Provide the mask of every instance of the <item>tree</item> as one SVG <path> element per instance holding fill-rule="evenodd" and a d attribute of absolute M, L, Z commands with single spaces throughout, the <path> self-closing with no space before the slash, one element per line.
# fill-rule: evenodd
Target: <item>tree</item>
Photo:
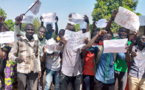
<path fill-rule="evenodd" d="M 38 29 L 41 25 L 41 24 L 38 18 L 35 18 L 33 22 L 33 24 L 35 28 L 35 33 L 36 33 Z"/>
<path fill-rule="evenodd" d="M 7 14 L 5 12 L 1 7 L 0 10 L 0 16 L 4 16 L 6 19 Z"/>
<path fill-rule="evenodd" d="M 35 32 L 36 34 L 38 29 L 41 25 L 41 24 L 38 18 L 35 18 L 33 22 L 33 24 L 35 28 Z M 26 23 L 22 23 L 22 27 L 21 30 L 23 31 L 25 27 Z"/>
<path fill-rule="evenodd" d="M 94 11 L 92 13 L 93 21 L 96 21 L 100 19 L 104 18 L 108 20 L 109 20 L 113 12 L 113 10 L 120 8 L 118 7 L 121 6 L 128 9 L 132 11 L 136 11 L 135 10 L 138 3 L 138 0 L 95 0 L 98 2 L 96 3 L 95 4 Z M 111 30 L 114 32 L 118 32 L 120 26 L 113 22 L 111 26 Z M 136 14 L 139 15 L 139 13 Z"/>
<path fill-rule="evenodd" d="M 15 24 L 12 19 L 9 19 L 5 21 L 6 26 L 12 31 L 14 31 L 14 24 Z"/>

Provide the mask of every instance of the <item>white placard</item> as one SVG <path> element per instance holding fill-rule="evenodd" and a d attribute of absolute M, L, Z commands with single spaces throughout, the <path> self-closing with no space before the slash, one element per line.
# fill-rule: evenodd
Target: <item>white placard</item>
<path fill-rule="evenodd" d="M 83 43 L 84 38 L 87 37 L 87 34 L 83 34 L 82 31 L 75 32 L 68 30 L 66 30 L 65 33 L 64 37 L 67 41 L 66 47 L 71 50 L 75 50 L 79 48 L 83 48 L 82 47 L 86 45 Z"/>
<path fill-rule="evenodd" d="M 15 35 L 13 31 L 7 31 L 5 32 L 0 32 L 0 44 L 6 43 L 10 43 L 14 42 L 15 38 Z"/>
<path fill-rule="evenodd" d="M 34 17 L 32 16 L 24 16 L 22 22 L 23 23 L 31 23 L 32 24 L 34 20 Z"/>
<path fill-rule="evenodd" d="M 127 39 L 116 39 L 114 40 L 105 40 L 103 41 L 104 47 L 104 52 L 102 53 L 125 53 L 126 51 L 125 47 L 126 49 Z"/>
<path fill-rule="evenodd" d="M 77 13 L 71 13 L 72 17 L 70 19 L 69 17 L 68 23 L 73 24 L 80 24 L 84 23 L 84 17 Z"/>
<path fill-rule="evenodd" d="M 52 38 L 46 41 L 46 52 L 50 54 L 54 52 L 56 48 L 56 41 Z"/>
<path fill-rule="evenodd" d="M 49 22 L 55 22 L 56 14 L 57 13 L 48 13 L 46 14 L 42 14 L 43 20 L 42 21 L 47 22 L 51 23 Z"/>
<path fill-rule="evenodd" d="M 134 13 L 130 11 L 129 10 L 122 7 L 119 7 L 119 10 L 115 18 L 115 22 L 119 25 L 133 31 L 137 32 L 139 29 L 140 24 L 139 21 L 139 17 Z"/>
<path fill-rule="evenodd" d="M 145 26 L 145 16 L 139 16 L 140 26 Z"/>
<path fill-rule="evenodd" d="M 96 27 L 99 28 L 105 28 L 107 25 L 107 20 L 105 19 L 101 19 L 96 22 Z"/>
<path fill-rule="evenodd" d="M 37 1 L 36 5 L 34 2 L 29 8 L 33 14 L 35 15 L 38 13 L 41 5 L 41 2 L 40 1 Z M 35 4 L 35 5 L 34 4 Z M 34 5 L 34 6 L 33 6 Z"/>

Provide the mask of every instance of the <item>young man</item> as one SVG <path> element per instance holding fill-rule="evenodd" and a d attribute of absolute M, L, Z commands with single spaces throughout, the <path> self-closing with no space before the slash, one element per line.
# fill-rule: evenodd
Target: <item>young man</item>
<path fill-rule="evenodd" d="M 130 60 L 131 60 L 130 63 L 129 78 L 129 90 L 139 90 L 137 89 L 141 90 L 145 90 L 145 35 L 142 35 L 138 37 L 136 41 L 137 43 L 138 44 L 134 46 L 130 55 L 130 53 L 127 53 L 127 59 Z"/>
<path fill-rule="evenodd" d="M 94 89 L 97 90 L 114 90 L 114 85 L 115 81 L 114 74 L 114 57 L 113 53 L 103 53 L 103 48 L 103 46 L 101 51 L 101 47 L 100 49 L 99 46 L 95 45 L 96 46 L 91 46 L 98 37 L 102 37 L 102 40 L 110 40 L 112 39 L 112 35 L 109 33 L 108 33 L 104 35 L 103 34 L 107 32 L 101 30 L 99 34 L 98 34 L 87 44 L 85 48 L 90 47 L 92 48 L 86 49 L 89 51 L 93 53 L 95 53 L 96 57 L 97 56 L 96 58 L 93 59 L 97 60 L 97 57 L 99 57 L 99 56 L 96 55 L 99 55 L 98 52 L 102 51 L 100 57 L 100 58 L 98 62 L 97 67 L 95 75 L 95 84 Z M 117 58 L 121 58 L 118 56 L 120 55 L 118 52 L 117 57 Z M 121 57 L 124 59 L 122 60 L 125 60 L 125 56 Z"/>
<path fill-rule="evenodd" d="M 55 25 L 55 30 L 53 29 L 52 24 L 53 23 L 47 23 L 46 26 L 46 30 L 47 28 L 45 37 L 47 40 L 52 38 L 53 37 L 56 41 L 56 38 L 58 34 L 58 27 L 57 23 L 58 21 L 58 17 L 56 15 L 56 19 L 54 20 L 56 20 Z M 43 24 L 45 23 L 42 21 L 43 17 L 41 16 L 40 18 L 41 22 L 41 26 L 45 26 Z"/>
<path fill-rule="evenodd" d="M 63 90 L 67 90 L 68 84 L 71 83 L 72 83 L 72 88 L 75 90 L 79 90 L 81 89 L 82 79 L 82 62 L 80 56 L 81 51 L 80 49 L 72 50 L 67 49 L 66 45 L 65 47 L 64 45 L 63 56 L 62 65 L 61 72 L 62 72 L 60 80 L 60 89 Z M 75 33 L 75 26 L 68 23 L 66 27 L 67 30 L 74 31 Z M 70 13 L 69 17 L 70 19 L 71 15 Z M 86 15 L 85 18 L 86 20 Z M 89 22 L 88 23 L 89 25 Z"/>
<path fill-rule="evenodd" d="M 41 69 L 39 57 L 39 42 L 37 38 L 37 40 L 33 38 L 34 30 L 34 26 L 31 24 L 27 24 L 25 27 L 25 33 L 27 33 L 23 36 L 21 36 L 18 38 L 19 39 L 15 41 L 10 53 L 9 54 L 10 59 L 14 61 L 12 62 L 16 62 L 18 63 L 17 65 L 17 69 L 18 75 L 17 73 L 18 83 L 18 90 L 25 90 L 26 88 L 26 84 L 28 88 L 28 89 L 32 90 L 36 90 L 37 88 L 37 78 L 40 78 L 41 76 Z M 18 25 L 20 24 L 22 20 L 20 20 L 16 18 L 16 26 L 20 26 Z"/>
<path fill-rule="evenodd" d="M 126 85 L 127 81 L 127 76 L 128 68 L 126 60 L 120 60 L 124 58 L 119 59 L 117 58 L 116 58 L 114 66 L 115 66 L 115 81 L 119 80 L 118 81 L 118 83 L 116 83 L 117 87 L 115 88 L 119 87 L 118 88 L 117 90 L 125 90 Z M 119 30 L 118 35 L 119 35 L 119 39 L 123 39 L 128 38 L 128 29 L 127 29 L 123 27 L 122 26 Z M 112 21 L 115 19 L 116 15 L 118 12 L 119 11 L 115 10 L 114 11 L 110 20 L 107 25 L 106 30 L 112 34 L 113 35 L 111 30 L 110 29 Z M 119 57 L 124 57 L 125 53 L 121 53 L 120 52 Z M 129 46 L 131 43 L 130 41 L 127 42 Z"/>

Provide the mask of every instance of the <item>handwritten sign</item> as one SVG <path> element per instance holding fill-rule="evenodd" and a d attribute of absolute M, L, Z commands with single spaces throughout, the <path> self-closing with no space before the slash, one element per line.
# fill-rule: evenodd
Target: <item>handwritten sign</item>
<path fill-rule="evenodd" d="M 41 4 L 41 2 L 39 1 L 37 1 L 36 4 L 34 2 L 29 8 L 34 15 L 36 15 L 39 11 Z M 34 6 L 34 4 L 35 4 L 35 5 Z"/>
<path fill-rule="evenodd" d="M 0 44 L 6 43 L 10 43 L 14 42 L 15 38 L 15 35 L 13 31 L 7 31 L 5 32 L 0 32 Z"/>
<path fill-rule="evenodd" d="M 119 10 L 116 16 L 115 21 L 117 24 L 121 26 L 136 32 L 139 30 L 140 23 L 139 22 L 139 17 L 134 13 L 130 11 L 129 10 L 122 7 L 119 7 Z"/>
<path fill-rule="evenodd" d="M 22 22 L 23 23 L 31 23 L 32 24 L 34 20 L 34 17 L 32 16 L 24 16 Z"/>
<path fill-rule="evenodd" d="M 127 40 L 128 39 L 117 39 L 113 40 L 105 40 L 103 41 L 104 47 L 104 52 L 102 53 L 125 53 L 126 51 L 125 46 L 126 48 Z"/>
<path fill-rule="evenodd" d="M 145 16 L 139 16 L 140 26 L 145 26 Z"/>
<path fill-rule="evenodd" d="M 107 25 L 107 20 L 105 19 L 101 19 L 97 21 L 96 24 L 97 28 L 105 28 Z"/>
<path fill-rule="evenodd" d="M 67 41 L 66 47 L 71 50 L 75 50 L 79 48 L 82 48 L 85 44 L 83 42 L 84 38 L 85 38 L 83 33 L 82 32 L 82 31 L 75 32 L 67 30 L 66 29 L 64 37 Z M 87 35 L 87 34 L 86 33 L 86 35 Z"/>
<path fill-rule="evenodd" d="M 72 17 L 70 19 L 69 17 L 68 23 L 73 24 L 80 24 L 84 23 L 84 17 L 77 13 L 71 13 Z"/>

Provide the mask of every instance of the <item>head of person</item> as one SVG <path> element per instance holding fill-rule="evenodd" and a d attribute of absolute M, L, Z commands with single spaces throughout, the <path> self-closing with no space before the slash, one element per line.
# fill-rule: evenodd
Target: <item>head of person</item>
<path fill-rule="evenodd" d="M 91 39 L 95 36 L 100 32 L 100 29 L 97 29 L 91 33 Z M 98 37 L 95 41 L 95 43 L 99 43 L 100 39 Z"/>
<path fill-rule="evenodd" d="M 119 30 L 118 34 L 120 39 L 128 38 L 127 37 L 127 35 L 128 29 L 127 29 L 123 27 L 122 26 Z"/>
<path fill-rule="evenodd" d="M 141 35 L 137 37 L 137 45 L 140 46 L 145 46 L 145 35 Z"/>
<path fill-rule="evenodd" d="M 64 28 L 63 30 L 62 28 L 59 32 L 59 37 L 62 38 L 60 37 L 64 36 L 65 32 Z"/>
<path fill-rule="evenodd" d="M 103 34 L 102 41 L 105 40 L 111 40 L 112 38 L 112 37 L 111 33 L 106 33 L 104 36 Z"/>
<path fill-rule="evenodd" d="M 34 34 L 34 29 L 35 29 L 33 24 L 28 24 L 24 27 L 26 28 L 24 29 L 26 33 L 26 35 L 28 38 L 32 38 Z"/>
<path fill-rule="evenodd" d="M 75 33 L 76 29 L 75 26 L 71 24 L 69 24 L 67 29 L 71 31 L 74 31 Z"/>
<path fill-rule="evenodd" d="M 46 28 L 44 26 L 40 26 L 42 27 L 39 27 L 38 31 L 37 35 L 38 33 L 38 38 L 41 39 L 43 39 L 45 37 L 46 33 Z"/>
<path fill-rule="evenodd" d="M 53 31 L 53 29 L 52 24 L 48 24 L 47 23 L 46 28 L 48 31 Z"/>

